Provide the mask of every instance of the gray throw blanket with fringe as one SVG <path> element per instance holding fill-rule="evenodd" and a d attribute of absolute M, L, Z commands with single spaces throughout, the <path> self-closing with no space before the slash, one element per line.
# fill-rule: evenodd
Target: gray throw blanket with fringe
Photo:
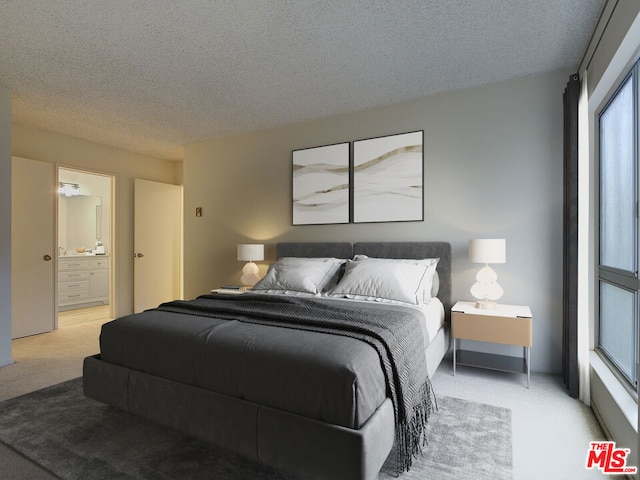
<path fill-rule="evenodd" d="M 427 371 L 422 330 L 419 324 L 419 313 L 408 308 L 380 309 L 373 305 L 359 303 L 352 305 L 347 302 L 335 302 L 314 298 L 281 296 L 246 293 L 242 295 L 204 295 L 194 300 L 169 302 L 159 306 L 157 310 L 219 318 L 321 332 L 352 337 L 366 342 L 375 348 L 379 355 L 385 376 L 387 393 L 394 406 L 398 460 L 398 469 L 403 472 L 409 470 L 415 457 L 420 453 L 425 442 L 425 429 L 429 416 L 437 406 Z"/>

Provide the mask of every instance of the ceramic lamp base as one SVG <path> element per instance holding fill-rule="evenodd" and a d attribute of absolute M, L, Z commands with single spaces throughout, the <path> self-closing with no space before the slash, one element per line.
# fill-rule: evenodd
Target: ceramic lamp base
<path fill-rule="evenodd" d="M 497 304 L 495 301 L 487 300 L 481 300 L 476 302 L 475 307 L 475 308 L 485 310 L 494 310 L 497 308 Z"/>
<path fill-rule="evenodd" d="M 255 285 L 260 279 L 258 266 L 253 262 L 248 262 L 242 269 L 243 274 L 241 277 L 241 281 L 243 285 L 247 287 L 251 287 Z"/>

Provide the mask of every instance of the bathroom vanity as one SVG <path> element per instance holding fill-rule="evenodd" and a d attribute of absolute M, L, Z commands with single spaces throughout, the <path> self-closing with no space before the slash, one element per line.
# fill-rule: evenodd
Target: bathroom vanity
<path fill-rule="evenodd" d="M 62 311 L 109 304 L 109 255 L 73 255 L 71 256 L 60 256 L 58 260 L 58 310 Z"/>

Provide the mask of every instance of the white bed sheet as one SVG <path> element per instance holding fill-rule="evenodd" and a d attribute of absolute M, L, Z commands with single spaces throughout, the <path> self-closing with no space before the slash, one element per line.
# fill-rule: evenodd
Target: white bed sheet
<path fill-rule="evenodd" d="M 425 348 L 426 349 L 433 340 L 445 322 L 445 314 L 444 307 L 441 301 L 436 297 L 431 298 L 430 301 L 419 305 L 414 305 L 402 302 L 392 301 L 379 302 L 366 300 L 362 300 L 340 297 L 330 297 L 323 295 L 315 295 L 276 291 L 256 291 L 251 293 L 271 295 L 286 295 L 307 296 L 311 298 L 321 298 L 328 301 L 335 302 L 364 303 L 369 305 L 374 304 L 382 308 L 391 308 L 399 306 L 419 311 L 422 315 L 423 321 L 421 324 Z"/>
<path fill-rule="evenodd" d="M 406 308 L 418 311 L 422 314 L 423 321 L 421 324 L 425 348 L 426 349 L 437 334 L 440 329 L 445 323 L 445 313 L 443 304 L 437 297 L 433 297 L 429 302 L 420 305 L 416 305 L 400 302 L 375 302 L 364 300 L 360 300 L 337 297 L 323 297 L 322 298 L 332 301 L 345 302 L 358 302 L 377 305 L 381 308 L 387 308 L 400 306 Z"/>

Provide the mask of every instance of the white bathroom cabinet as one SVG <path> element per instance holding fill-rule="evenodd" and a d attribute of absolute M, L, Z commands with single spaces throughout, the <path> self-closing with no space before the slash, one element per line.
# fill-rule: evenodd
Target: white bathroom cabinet
<path fill-rule="evenodd" d="M 58 269 L 58 309 L 62 311 L 93 306 L 105 305 L 109 304 L 109 256 L 83 256 L 59 256 Z"/>

